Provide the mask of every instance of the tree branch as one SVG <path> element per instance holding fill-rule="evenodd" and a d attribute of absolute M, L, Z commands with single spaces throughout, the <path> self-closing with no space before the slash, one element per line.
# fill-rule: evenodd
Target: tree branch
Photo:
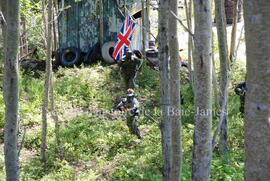
<path fill-rule="evenodd" d="M 144 116 L 148 118 L 153 122 L 158 123 L 160 123 L 151 116 L 145 112 L 144 115 Z"/>
<path fill-rule="evenodd" d="M 3 14 L 1 10 L 0 12 L 0 14 L 2 21 L 3 19 L 4 25 L 7 25 L 7 23 Z"/>
<path fill-rule="evenodd" d="M 173 11 L 169 10 L 170 13 L 178 20 L 181 25 L 185 30 L 186 31 L 194 38 L 194 34 L 190 31 L 192 30 L 190 30 L 184 25 L 182 21 Z"/>

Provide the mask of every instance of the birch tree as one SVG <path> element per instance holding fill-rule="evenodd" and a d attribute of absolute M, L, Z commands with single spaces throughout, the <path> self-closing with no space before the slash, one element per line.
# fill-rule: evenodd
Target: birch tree
<path fill-rule="evenodd" d="M 235 55 L 234 51 L 235 52 L 236 36 L 237 29 L 238 15 L 238 11 L 239 1 L 241 0 L 236 0 L 235 2 L 234 0 L 233 18 L 233 22 L 231 36 L 230 52 L 229 59 L 231 64 L 233 61 L 233 59 Z"/>
<path fill-rule="evenodd" d="M 195 84 L 195 119 L 194 142 L 193 154 L 192 167 L 192 181 L 205 181 L 209 180 L 212 155 L 211 141 L 212 121 L 212 91 L 211 87 L 212 83 L 212 61 L 211 57 L 212 53 L 211 43 L 212 35 L 211 0 L 194 0 L 194 22 L 195 26 L 194 39 L 194 56 Z"/>
<path fill-rule="evenodd" d="M 228 51 L 227 40 L 226 21 L 224 4 L 224 0 L 215 0 L 215 7 L 216 23 L 217 27 L 218 43 L 219 50 L 220 68 L 220 108 L 224 109 L 222 111 L 221 109 L 221 114 L 225 114 L 222 117 L 222 122 L 220 140 L 219 149 L 221 154 L 226 154 L 228 151 L 228 145 L 227 141 L 228 135 L 228 127 L 227 123 L 228 119 L 227 112 L 227 103 L 228 95 L 227 91 L 228 71 Z M 225 106 L 222 106 L 223 102 L 224 102 Z"/>
<path fill-rule="evenodd" d="M 146 6 L 147 6 L 147 2 L 143 0 L 141 1 L 142 7 L 142 28 L 143 26 L 142 31 L 142 36 L 143 54 L 145 57 L 145 53 L 147 46 L 148 48 L 147 44 L 148 40 L 147 34 L 148 34 L 146 25 L 147 19 L 147 17 L 148 19 L 147 14 L 148 16 Z"/>
<path fill-rule="evenodd" d="M 170 66 L 170 91 L 171 100 L 170 113 L 170 117 L 172 124 L 172 165 L 171 180 L 175 181 L 179 181 L 181 173 L 181 161 L 182 157 L 181 142 L 181 135 L 180 106 L 181 102 L 180 95 L 180 63 L 178 39 L 177 30 L 177 19 L 170 13 L 168 20 L 169 20 L 168 27 L 168 40 L 169 44 Z M 178 0 L 169 0 L 169 8 L 177 17 L 178 11 Z"/>
<path fill-rule="evenodd" d="M 4 143 L 5 162 L 6 176 L 7 181 L 19 181 L 19 169 L 18 146 L 18 110 L 19 92 L 19 88 L 18 81 L 19 83 L 18 62 L 18 56 L 19 34 L 19 0 L 1 0 L 1 8 L 3 8 L 4 15 L 6 18 L 6 29 L 3 31 L 7 34 L 4 34 L 5 38 L 5 46 L 4 77 L 4 89 L 5 113 Z"/>
<path fill-rule="evenodd" d="M 6 22 L 7 24 L 6 19 L 6 14 L 7 6 L 7 2 L 6 0 L 2 0 L 1 2 L 0 0 L 0 20 L 2 32 L 3 44 L 3 49 L 5 52 L 5 48 L 6 42 L 5 44 L 6 35 L 5 37 L 6 33 L 6 25 L 7 27 Z M 3 64 L 1 63 L 5 63 L 1 61 L 0 63 Z M 2 68 L 2 64 L 0 67 Z"/>
<path fill-rule="evenodd" d="M 188 37 L 188 61 L 189 77 L 191 81 L 192 87 L 192 88 L 194 87 L 193 76 L 193 67 L 192 69 L 193 61 L 193 55 L 192 57 L 193 51 L 193 40 L 191 35 L 189 32 Z M 190 32 L 193 32 L 192 23 L 192 1 L 190 0 L 187 3 L 187 0 L 184 0 L 185 9 L 187 21 L 187 25 Z"/>
<path fill-rule="evenodd" d="M 269 34 L 270 30 L 270 0 L 244 0 L 244 14 L 246 38 L 247 69 L 247 94 L 245 108 L 245 180 L 248 181 L 265 181 L 269 180 L 270 176 L 269 167 L 270 169 L 270 93 L 270 38 Z"/>
<path fill-rule="evenodd" d="M 53 29 L 53 46 L 52 50 L 54 51 L 57 50 L 58 46 L 58 31 L 57 27 L 58 23 L 56 16 L 57 17 L 59 13 L 57 2 L 58 4 L 58 1 L 53 1 L 52 16 L 53 22 L 52 21 L 53 25 L 52 23 Z"/>
<path fill-rule="evenodd" d="M 168 10 L 169 0 L 159 0 L 159 23 L 158 32 L 159 48 L 160 70 L 161 92 L 161 108 L 162 114 L 160 127 L 161 127 L 162 142 L 163 162 L 163 180 L 166 181 L 171 180 L 172 155 L 172 149 L 171 151 L 172 146 L 171 137 L 172 133 L 171 128 L 171 121 L 169 118 L 170 95 L 169 72 L 169 56 L 167 32 L 168 32 L 168 20 L 167 22 L 168 14 Z"/>
<path fill-rule="evenodd" d="M 54 121 L 55 144 L 56 143 L 60 148 L 60 132 L 59 134 L 60 128 L 60 123 L 59 118 L 55 104 L 54 87 L 54 78 L 52 69 L 52 65 L 50 65 L 50 85 L 49 96 L 50 108 L 51 116 Z M 53 32 L 53 39 L 51 37 L 51 41 L 53 40 L 53 43 L 51 43 L 51 49 L 48 53 L 52 54 L 52 50 L 56 50 L 58 45 L 57 34 L 57 30 L 56 26 L 57 22 L 55 18 L 59 12 L 58 13 L 57 2 L 55 1 L 53 1 L 52 13 L 52 23 L 50 27 L 52 26 Z M 57 147 L 55 151 L 56 151 L 58 154 L 59 150 Z M 101 44 L 104 41 L 100 41 Z M 52 61 L 51 59 L 50 63 Z M 52 46 L 53 44 L 53 48 Z"/>
<path fill-rule="evenodd" d="M 46 142 L 47 136 L 47 116 L 48 108 L 49 96 L 50 86 L 52 75 L 52 64 L 51 60 L 52 44 L 52 0 L 49 0 L 48 3 L 48 24 L 47 33 L 45 33 L 47 36 L 47 49 L 46 66 L 46 70 L 45 85 L 45 89 L 43 101 L 42 110 L 42 134 L 41 153 L 41 157 L 44 163 L 46 164 L 47 160 L 46 150 L 47 148 L 47 140 Z"/>

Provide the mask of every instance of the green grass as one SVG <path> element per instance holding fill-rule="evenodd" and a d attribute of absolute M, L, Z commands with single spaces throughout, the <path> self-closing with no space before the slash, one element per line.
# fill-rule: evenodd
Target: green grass
<path fill-rule="evenodd" d="M 143 140 L 138 140 L 135 136 L 130 134 L 125 122 L 125 115 L 117 114 L 111 110 L 125 92 L 118 68 L 114 66 L 103 67 L 98 64 L 92 67 L 68 69 L 60 69 L 55 75 L 55 92 L 56 106 L 60 117 L 61 127 L 60 133 L 61 145 L 55 145 L 53 120 L 49 117 L 48 144 L 48 164 L 46 169 L 39 159 L 41 136 L 41 108 L 43 96 L 44 79 L 34 79 L 31 75 L 22 75 L 20 83 L 20 101 L 21 127 L 27 127 L 25 143 L 21 156 L 21 181 L 39 180 L 46 181 L 54 180 L 58 181 L 67 180 L 89 181 L 94 180 L 109 180 L 126 181 L 130 180 L 143 181 L 155 181 L 162 180 L 161 170 L 162 166 L 161 137 L 158 124 L 143 116 L 140 120 L 140 129 L 143 135 Z M 221 156 L 216 151 L 213 156 L 211 180 L 216 181 L 230 180 L 234 181 L 243 180 L 244 145 L 243 140 L 243 120 L 238 112 L 239 106 L 239 99 L 233 92 L 231 87 L 229 103 L 229 134 L 230 153 L 226 158 Z M 159 73 L 144 65 L 137 82 L 140 88 L 136 93 L 142 105 L 153 118 L 159 121 Z M 192 114 L 186 114 L 182 116 L 183 159 L 182 180 L 187 181 L 191 179 L 191 166 L 194 122 Z M 182 109 L 188 112 L 193 112 L 193 93 L 190 85 L 186 84 L 181 87 L 185 102 Z M 1 144 L 0 151 L 0 180 L 4 180 L 3 135 L 0 135 Z M 0 129 L 3 130 L 4 120 L 4 107 L 2 94 L 0 94 Z M 243 73 L 236 73 L 234 84 L 243 79 Z M 239 64 L 238 71 L 243 67 Z"/>

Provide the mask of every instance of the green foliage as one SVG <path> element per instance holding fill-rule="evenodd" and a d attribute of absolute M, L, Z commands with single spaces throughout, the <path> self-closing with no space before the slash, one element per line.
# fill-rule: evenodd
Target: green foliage
<path fill-rule="evenodd" d="M 21 90 L 20 93 L 20 105 L 19 110 L 21 119 L 24 126 L 32 126 L 37 125 L 40 123 L 41 117 L 40 113 L 42 104 L 44 87 L 44 82 L 39 79 L 34 78 L 32 74 L 23 74 L 20 79 L 20 84 L 19 86 Z"/>
<path fill-rule="evenodd" d="M 42 78 L 36 79 L 33 74 L 22 74 L 20 82 L 20 129 L 27 128 L 24 147 L 21 153 L 21 181 L 27 181 L 34 180 L 49 181 L 53 180 L 57 181 L 68 180 L 80 181 L 109 180 L 125 181 L 129 180 L 148 181 L 155 181 L 162 180 L 162 162 L 161 137 L 158 123 L 160 121 L 159 96 L 160 92 L 159 71 L 152 70 L 144 61 L 143 66 L 137 80 L 139 87 L 135 92 L 146 112 L 158 122 L 151 120 L 146 116 L 141 115 L 139 128 L 143 136 L 143 140 L 138 140 L 135 136 L 130 134 L 125 122 L 125 115 L 116 113 L 111 110 L 119 99 L 125 92 L 117 66 L 103 67 L 99 64 L 89 68 L 60 69 L 55 75 L 55 91 L 56 107 L 60 117 L 61 128 L 60 133 L 60 145 L 56 144 L 54 138 L 54 126 L 52 120 L 48 114 L 48 164 L 46 169 L 40 159 L 41 127 L 41 110 L 44 88 L 44 73 L 40 73 Z M 223 157 L 216 152 L 213 155 L 211 181 L 243 181 L 244 159 L 244 138 L 243 119 L 239 112 L 239 97 L 233 92 L 234 86 L 245 79 L 245 64 L 237 59 L 232 84 L 229 90 L 229 139 L 230 153 Z M 190 84 L 182 81 L 181 89 L 184 99 L 184 103 L 181 107 L 182 111 L 182 132 L 183 154 L 182 181 L 191 181 L 191 170 L 194 124 L 194 97 L 192 88 Z M 40 0 L 20 0 L 21 20 L 26 21 L 27 27 L 26 31 L 30 50 L 37 48 L 39 59 L 45 58 L 44 31 L 42 16 L 42 9 Z M 0 92 L 0 180 L 5 180 L 3 139 L 4 113 L 3 87 L 1 84 Z M 214 51 L 217 55 L 218 50 L 217 37 L 215 36 Z M 3 48 L 0 46 L 0 61 L 3 57 Z M 2 67 L 0 67 L 0 79 L 3 83 Z M 214 115 L 214 129 L 216 125 L 218 116 Z M 216 61 L 216 66 L 219 70 L 219 61 Z M 20 131 L 19 140 L 21 141 L 22 135 Z M 158 34 L 154 29 L 153 33 Z M 71 8 L 68 6 L 63 9 Z"/>
<path fill-rule="evenodd" d="M 194 120 L 193 122 L 194 116 L 194 93 L 191 83 L 184 85 L 181 88 L 181 93 L 183 97 L 184 101 L 184 103 L 181 107 L 182 111 L 181 109 L 183 124 L 189 124 L 187 123 L 194 124 Z"/>
<path fill-rule="evenodd" d="M 46 54 L 45 50 L 44 39 L 44 34 L 45 36 L 42 14 L 41 0 L 20 0 L 20 3 L 21 21 L 26 23 L 26 30 L 22 30 L 21 34 L 27 38 L 30 51 L 31 52 L 32 52 L 36 49 L 37 49 L 38 57 L 31 57 L 33 58 L 37 58 L 44 59 Z"/>
<path fill-rule="evenodd" d="M 105 180 L 115 180 L 124 181 L 128 180 L 151 181 L 162 180 L 162 162 L 161 137 L 158 122 L 160 118 L 159 99 L 159 72 L 151 69 L 144 64 L 137 81 L 140 88 L 135 92 L 148 114 L 152 116 L 157 122 L 150 120 L 147 116 L 141 115 L 139 128 L 143 136 L 143 140 L 139 140 L 135 136 L 130 134 L 125 122 L 125 115 L 112 111 L 118 97 L 124 96 L 125 91 L 117 66 L 103 67 L 98 64 L 90 68 L 60 69 L 55 75 L 55 84 L 56 104 L 61 123 L 60 136 L 61 145 L 55 144 L 53 122 L 49 116 L 48 145 L 48 164 L 45 169 L 39 157 L 41 138 L 41 109 L 44 87 L 44 80 L 35 78 L 30 74 L 22 74 L 20 84 L 20 112 L 22 121 L 21 127 L 27 127 L 24 148 L 21 153 L 22 166 L 21 171 L 21 180 L 41 180 L 45 181 L 54 180 L 74 180 L 78 181 Z M 229 93 L 229 127 L 230 133 L 229 137 L 230 153 L 226 158 L 215 152 L 213 158 L 211 180 L 216 181 L 230 180 L 234 181 L 243 180 L 244 144 L 243 118 L 239 115 L 239 98 L 233 91 L 231 86 Z M 194 124 L 194 116 L 193 91 L 191 85 L 188 83 L 181 86 L 184 102 L 182 106 L 182 131 L 183 153 L 182 181 L 191 181 L 191 170 Z M 237 71 L 243 67 L 239 63 L 233 82 L 235 84 L 243 79 L 244 74 Z M 3 97 L 0 95 L 0 122 L 3 126 L 4 110 Z M 0 156 L 0 180 L 4 178 L 4 163 L 3 156 Z M 0 146 L 0 154 L 4 147 Z M 45 74 L 41 73 L 43 79 Z"/>
<path fill-rule="evenodd" d="M 98 64 L 95 69 L 81 69 L 83 70 L 76 69 L 72 69 L 63 73 L 64 69 L 60 70 L 57 76 L 60 75 L 56 82 L 57 87 L 56 88 L 57 93 L 61 99 L 65 100 L 68 98 L 73 106 L 78 105 L 86 108 L 93 104 L 96 106 L 104 106 L 110 108 L 113 106 L 112 103 L 111 97 L 107 95 L 117 88 L 115 85 L 120 84 L 117 81 L 113 82 L 111 76 L 114 76 L 115 80 L 117 80 L 117 78 L 109 72 L 104 68 L 103 68 Z"/>
<path fill-rule="evenodd" d="M 241 160 L 239 163 L 238 157 L 239 153 L 235 154 L 236 153 L 232 153 L 224 157 L 222 157 L 218 156 L 218 158 L 214 158 L 217 156 L 215 154 L 214 157 L 212 164 L 213 165 L 212 172 L 212 179 L 210 180 L 223 181 L 235 181 L 244 180 L 243 174 L 244 168 L 244 164 Z"/>
<path fill-rule="evenodd" d="M 159 89 L 159 71 L 156 71 L 152 69 L 148 66 L 146 64 L 146 59 L 143 63 L 141 71 L 139 74 L 138 83 L 140 87 L 140 88 L 147 89 Z"/>

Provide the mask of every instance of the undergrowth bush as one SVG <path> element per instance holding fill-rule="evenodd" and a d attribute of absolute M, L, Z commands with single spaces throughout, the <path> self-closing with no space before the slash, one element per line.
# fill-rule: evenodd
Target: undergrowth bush
<path fill-rule="evenodd" d="M 159 91 L 159 72 L 151 69 L 144 64 L 137 80 L 138 88 L 136 94 L 145 110 L 154 120 L 150 120 L 146 115 L 140 114 L 139 128 L 143 136 L 143 140 L 139 140 L 136 136 L 130 134 L 126 124 L 125 115 L 113 111 L 117 98 L 125 95 L 124 86 L 117 66 L 103 67 L 98 64 L 91 67 L 86 67 L 70 69 L 61 68 L 55 75 L 55 93 L 56 107 L 58 111 L 61 125 L 60 132 L 60 145 L 55 143 L 53 121 L 49 116 L 48 141 L 48 161 L 46 169 L 40 159 L 41 125 L 41 107 L 44 88 L 44 80 L 35 78 L 30 75 L 23 75 L 20 84 L 21 88 L 20 97 L 20 109 L 22 124 L 27 129 L 24 147 L 22 154 L 21 180 L 25 181 L 32 180 L 40 180 L 44 181 L 55 180 L 86 180 L 112 180 L 125 181 L 129 180 L 144 181 L 153 181 L 162 180 L 162 162 L 161 139 L 159 124 L 160 118 Z M 230 180 L 235 181 L 243 180 L 244 155 L 243 126 L 243 119 L 239 112 L 239 98 L 233 91 L 235 84 L 245 78 L 244 74 L 237 71 L 229 92 L 229 139 L 230 153 L 225 157 L 220 156 L 218 152 L 214 152 L 213 156 L 211 180 L 218 181 Z M 182 181 L 191 181 L 191 168 L 194 125 L 194 118 L 193 89 L 190 83 L 187 83 L 180 88 L 184 98 L 184 104 L 180 107 L 184 112 L 182 116 L 182 132 L 183 154 Z M 4 122 L 3 104 L 0 104 L 0 130 Z M 0 181 L 4 168 L 3 157 L 0 156 Z M 216 125 L 218 116 L 214 116 L 214 126 Z M 3 97 L 0 96 L 0 103 L 3 103 Z M 0 154 L 4 149 L 0 147 Z M 242 69 L 241 65 L 236 69 Z"/>

